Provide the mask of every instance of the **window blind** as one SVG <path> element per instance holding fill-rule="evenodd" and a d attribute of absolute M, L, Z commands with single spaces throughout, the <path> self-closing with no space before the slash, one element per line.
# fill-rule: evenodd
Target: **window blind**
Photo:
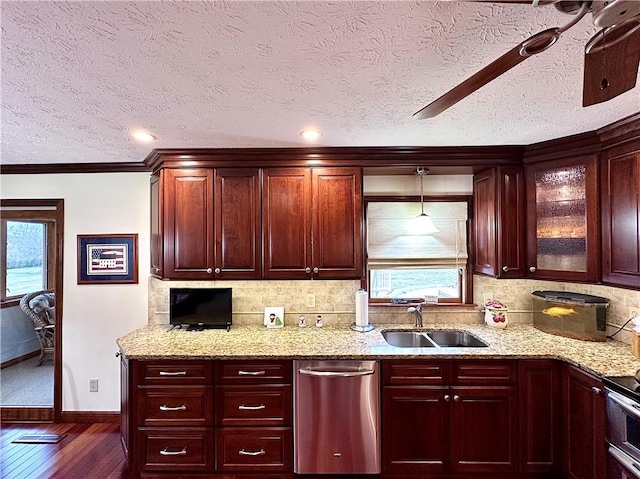
<path fill-rule="evenodd" d="M 468 257 L 467 248 L 467 202 L 424 202 L 424 210 L 432 219 L 439 232 L 426 235 L 419 234 L 414 222 L 421 211 L 420 202 L 369 202 L 367 209 L 367 249 L 369 269 L 410 268 L 464 268 Z"/>

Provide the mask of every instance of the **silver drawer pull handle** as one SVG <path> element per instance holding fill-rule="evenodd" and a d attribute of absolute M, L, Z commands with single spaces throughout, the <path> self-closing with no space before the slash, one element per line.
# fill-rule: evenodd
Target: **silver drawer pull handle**
<path fill-rule="evenodd" d="M 183 411 L 187 410 L 187 409 L 186 405 L 184 405 L 176 407 L 170 407 L 166 405 L 162 405 L 158 408 L 162 411 Z"/>
<path fill-rule="evenodd" d="M 188 372 L 184 371 L 170 372 L 168 371 L 160 371 L 159 374 L 161 376 L 186 376 Z"/>
<path fill-rule="evenodd" d="M 261 410 L 266 408 L 266 406 L 261 404 L 261 405 L 250 406 L 246 405 L 239 405 L 238 408 L 240 410 Z"/>
<path fill-rule="evenodd" d="M 262 370 L 258 371 L 249 371 L 239 370 L 238 375 L 258 376 L 266 375 L 266 371 Z"/>
<path fill-rule="evenodd" d="M 187 454 L 186 448 L 184 448 L 180 451 L 170 451 L 165 448 L 165 449 L 159 451 L 160 455 L 166 456 L 170 456 L 185 455 Z"/>
<path fill-rule="evenodd" d="M 265 455 L 266 453 L 263 448 L 259 451 L 247 451 L 243 449 L 242 448 L 239 452 L 240 455 L 253 456 Z"/>
<path fill-rule="evenodd" d="M 299 373 L 303 375 L 323 377 L 351 377 L 371 375 L 375 373 L 375 370 L 365 369 L 350 370 L 340 371 L 333 371 L 321 369 L 307 368 L 300 368 Z"/>

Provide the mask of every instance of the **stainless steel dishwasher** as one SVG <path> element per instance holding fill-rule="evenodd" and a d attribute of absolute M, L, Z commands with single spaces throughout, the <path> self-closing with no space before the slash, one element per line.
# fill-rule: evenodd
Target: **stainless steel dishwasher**
<path fill-rule="evenodd" d="M 294 472 L 302 474 L 375 474 L 380 473 L 380 392 L 379 361 L 333 360 L 318 361 L 312 360 L 296 360 L 294 364 Z"/>

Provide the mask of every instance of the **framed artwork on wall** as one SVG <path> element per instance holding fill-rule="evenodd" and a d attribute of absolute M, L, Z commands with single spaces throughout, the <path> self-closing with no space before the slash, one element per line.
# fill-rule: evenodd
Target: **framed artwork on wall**
<path fill-rule="evenodd" d="M 124 284 L 129 283 L 138 284 L 137 234 L 106 234 L 102 235 L 77 235 L 77 261 L 78 265 L 77 284 Z"/>

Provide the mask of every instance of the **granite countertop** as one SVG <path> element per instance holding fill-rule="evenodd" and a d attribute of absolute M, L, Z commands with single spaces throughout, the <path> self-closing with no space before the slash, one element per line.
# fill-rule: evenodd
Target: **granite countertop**
<path fill-rule="evenodd" d="M 127 358 L 140 360 L 163 359 L 367 359 L 487 358 L 532 359 L 538 358 L 561 359 L 599 376 L 622 376 L 633 375 L 640 367 L 640 360 L 631 354 L 630 345 L 616 341 L 596 342 L 583 341 L 547 334 L 529 325 L 513 324 L 502 330 L 479 324 L 450 324 L 428 325 L 423 330 L 438 330 L 455 329 L 469 332 L 488 344 L 486 348 L 401 348 L 388 345 L 382 335 L 383 330 L 416 329 L 408 325 L 376 324 L 374 330 L 364 333 L 353 331 L 348 325 L 326 326 L 322 328 L 289 326 L 281 329 L 268 329 L 263 326 L 235 326 L 230 330 L 207 330 L 199 332 L 188 332 L 184 330 L 165 331 L 167 325 L 150 325 L 134 331 L 118 339 L 117 344 Z"/>

